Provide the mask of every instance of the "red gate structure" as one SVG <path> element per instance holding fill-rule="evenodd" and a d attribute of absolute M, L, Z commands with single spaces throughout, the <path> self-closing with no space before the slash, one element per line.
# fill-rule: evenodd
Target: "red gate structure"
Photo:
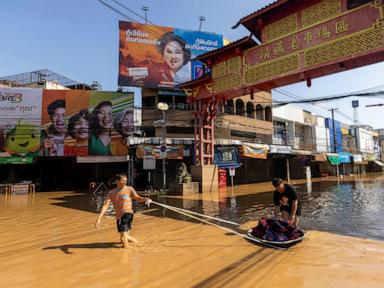
<path fill-rule="evenodd" d="M 270 91 L 274 88 L 304 81 L 311 87 L 311 79 L 367 65 L 384 61 L 384 0 L 279 0 L 241 19 L 234 27 L 242 25 L 251 32 L 251 36 L 243 38 L 224 47 L 199 56 L 195 59 L 202 61 L 211 72 L 202 78 L 181 85 L 187 94 L 189 103 L 193 103 L 195 120 L 196 166 L 212 165 L 214 149 L 214 120 L 218 104 L 224 104 L 228 100 L 244 95 L 255 93 L 261 91 Z M 205 175 L 201 170 L 198 174 Z"/>

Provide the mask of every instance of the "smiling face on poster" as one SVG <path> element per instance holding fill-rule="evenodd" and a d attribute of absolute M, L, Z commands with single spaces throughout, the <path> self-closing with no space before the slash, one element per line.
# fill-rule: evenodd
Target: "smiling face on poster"
<path fill-rule="evenodd" d="M 22 156 L 38 154 L 40 147 L 40 133 L 41 113 L 42 91 L 41 89 L 18 88 L 0 88 L 0 110 L 2 116 L 0 120 L 1 140 L 2 145 L 1 149 L 3 156 L 7 156 L 15 155 Z"/>
<path fill-rule="evenodd" d="M 121 21 L 119 24 L 120 31 L 119 68 L 119 85 L 124 86 L 135 86 L 156 88 L 161 87 L 174 87 L 182 83 L 195 79 L 204 75 L 202 62 L 196 61 L 190 59 L 223 46 L 223 37 L 219 34 L 157 26 Z"/>

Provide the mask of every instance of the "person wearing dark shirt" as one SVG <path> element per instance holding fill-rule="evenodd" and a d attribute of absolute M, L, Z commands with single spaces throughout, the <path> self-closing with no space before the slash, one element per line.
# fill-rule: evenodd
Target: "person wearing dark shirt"
<path fill-rule="evenodd" d="M 278 178 L 274 178 L 272 181 L 272 185 L 276 188 L 273 196 L 275 207 L 275 217 L 278 217 L 280 213 L 282 218 L 289 221 L 297 226 L 299 221 L 299 217 L 301 214 L 301 207 L 299 199 L 296 190 L 290 185 L 284 183 L 282 179 Z"/>

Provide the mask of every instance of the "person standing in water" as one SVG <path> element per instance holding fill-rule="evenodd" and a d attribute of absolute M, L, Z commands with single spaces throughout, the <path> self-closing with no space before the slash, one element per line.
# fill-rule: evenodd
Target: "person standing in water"
<path fill-rule="evenodd" d="M 288 184 L 285 184 L 282 179 L 278 178 L 274 178 L 272 181 L 272 185 L 276 188 L 273 197 L 274 202 L 275 206 L 275 210 L 274 212 L 276 219 L 281 213 L 281 217 L 285 220 L 288 220 L 289 222 L 298 226 L 299 221 L 299 217 L 301 214 L 301 207 L 299 199 L 295 188 Z"/>
<path fill-rule="evenodd" d="M 95 224 L 96 228 L 100 228 L 101 219 L 108 209 L 111 201 L 115 209 L 115 213 L 117 222 L 117 229 L 120 234 L 120 239 L 122 244 L 124 248 L 128 248 L 129 244 L 128 245 L 129 241 L 135 243 L 139 242 L 135 238 L 129 235 L 133 219 L 132 199 L 135 199 L 136 201 L 144 203 L 149 206 L 152 201 L 150 198 L 146 198 L 139 196 L 133 187 L 126 185 L 127 181 L 127 175 L 123 173 L 116 174 L 117 187 L 111 190 L 110 190 Z"/>

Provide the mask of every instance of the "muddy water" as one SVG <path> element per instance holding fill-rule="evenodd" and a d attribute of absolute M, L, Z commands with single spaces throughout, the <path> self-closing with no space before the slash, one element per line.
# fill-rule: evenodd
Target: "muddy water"
<path fill-rule="evenodd" d="M 384 180 L 369 180 L 365 181 L 317 182 L 309 184 L 293 185 L 297 190 L 302 203 L 302 214 L 300 226 L 304 229 L 313 229 L 353 236 L 384 240 L 384 221 L 382 221 L 384 210 Z M 257 219 L 263 216 L 272 216 L 274 207 L 271 192 L 261 193 L 243 195 L 231 194 L 224 196 L 218 204 L 212 201 L 190 200 L 174 199 L 158 200 L 167 204 L 180 207 L 182 204 L 186 208 L 197 212 L 222 218 L 239 223 L 243 223 Z M 173 213 L 168 213 L 167 216 L 173 216 Z"/>
<path fill-rule="evenodd" d="M 96 216 L 86 194 L 69 192 L 55 193 L 39 193 L 34 196 L 18 195 L 7 197 L 0 195 L 0 287 L 284 287 L 335 287 L 341 285 L 352 287 L 383 287 L 384 279 L 384 241 L 339 235 L 348 233 L 339 230 L 328 232 L 311 229 L 313 219 L 321 217 L 325 223 L 327 218 L 337 214 L 340 205 L 345 208 L 348 202 L 353 208 L 353 192 L 346 193 L 349 200 L 328 210 L 336 196 L 325 197 L 333 185 L 317 189 L 314 184 L 311 194 L 300 188 L 300 194 L 312 198 L 321 212 L 309 213 L 304 222 L 309 229 L 305 240 L 287 251 L 270 250 L 250 243 L 239 237 L 213 227 L 192 221 L 158 208 L 140 209 L 135 216 L 132 234 L 141 242 L 124 251 L 120 247 L 113 217 L 105 217 L 99 230 L 93 228 Z M 235 196 L 218 194 L 205 196 L 200 200 L 163 197 L 159 200 L 186 208 L 239 221 L 248 221 L 268 210 L 269 194 Z M 377 204 L 370 193 L 366 201 L 356 201 L 365 205 L 356 206 L 356 210 L 361 212 L 358 223 L 364 220 L 362 216 L 377 217 L 370 205 Z M 370 192 L 377 188 L 374 183 L 364 182 Z M 369 232 L 371 238 L 381 238 L 380 233 Z M 345 212 L 343 218 L 355 219 Z M 314 211 L 304 205 L 305 212 Z M 382 200 L 378 191 L 377 197 Z"/>

